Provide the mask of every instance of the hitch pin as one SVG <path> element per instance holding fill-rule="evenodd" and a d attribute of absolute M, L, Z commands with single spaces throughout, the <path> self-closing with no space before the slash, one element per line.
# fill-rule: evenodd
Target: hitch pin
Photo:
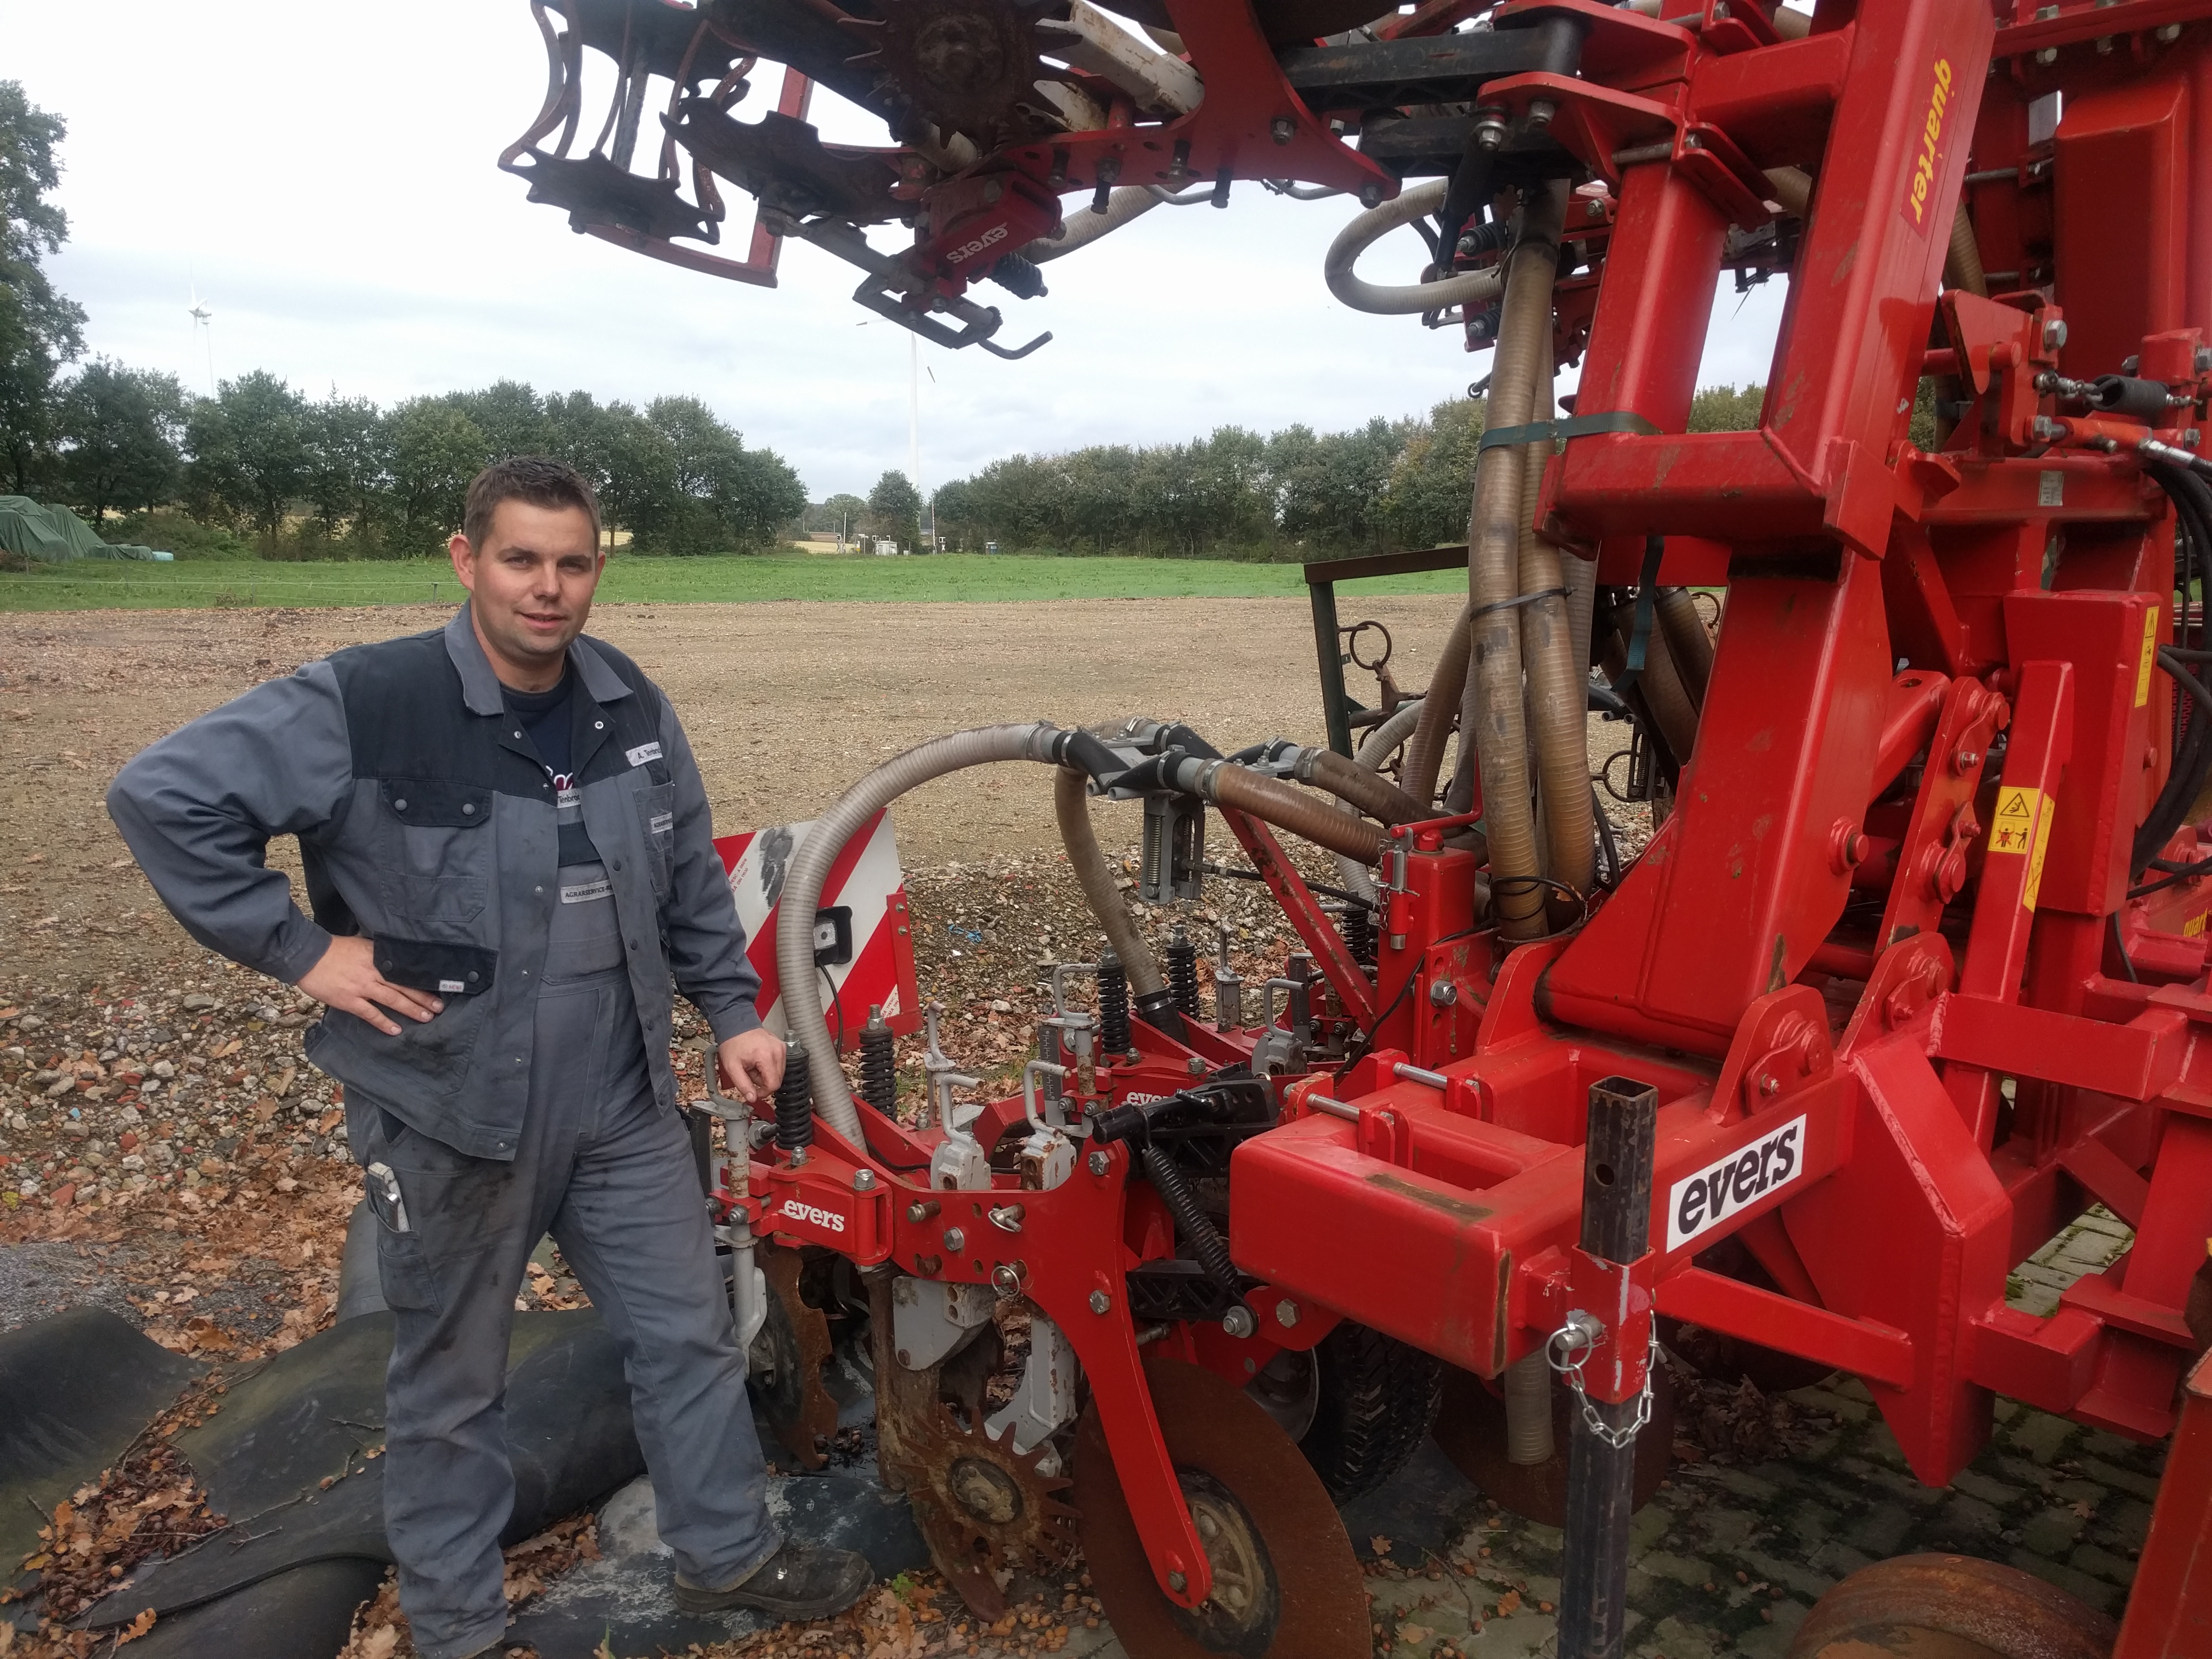
<path fill-rule="evenodd" d="M 1402 1062 L 1394 1065 L 1394 1073 L 1398 1079 L 1441 1091 L 1449 1089 L 1449 1079 L 1442 1073 Z"/>
<path fill-rule="evenodd" d="M 1358 1121 L 1360 1115 L 1359 1109 L 1347 1103 L 1317 1094 L 1309 1094 L 1304 1097 L 1304 1104 L 1309 1109 L 1350 1121 Z"/>

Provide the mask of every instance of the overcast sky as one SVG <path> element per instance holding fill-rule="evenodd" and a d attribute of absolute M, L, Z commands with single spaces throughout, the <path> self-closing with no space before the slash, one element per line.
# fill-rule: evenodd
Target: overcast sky
<path fill-rule="evenodd" d="M 99 5 L 0 0 L 0 72 L 69 124 L 61 192 L 73 234 L 52 270 L 89 314 L 88 348 L 134 365 L 173 370 L 197 390 L 218 378 L 265 368 L 316 397 L 333 387 L 385 402 L 511 378 L 611 399 L 689 392 L 796 466 L 816 500 L 907 464 L 908 370 L 905 333 L 850 302 L 858 272 L 804 244 L 785 247 L 779 289 L 766 291 L 682 270 L 570 232 L 558 210 L 526 204 L 523 182 L 496 169 L 496 154 L 530 123 L 544 95 L 544 57 L 526 0 L 399 0 L 353 7 L 286 0 L 109 0 Z M 1055 340 L 1021 363 L 922 346 L 922 475 L 927 488 L 1010 453 L 1182 440 L 1231 422 L 1267 431 L 1298 420 L 1322 431 L 1423 411 L 1488 370 L 1448 332 L 1346 311 L 1323 288 L 1322 252 L 1356 207 L 1346 198 L 1292 204 L 1240 184 L 1230 210 L 1160 209 L 1092 248 L 1048 266 L 1049 295 L 1025 303 L 987 283 L 980 295 L 1008 313 L 1001 340 L 1018 343 L 1048 327 Z M 1778 286 L 1717 303 L 1700 384 L 1764 380 L 1780 304 Z M 1363 275 L 1411 281 L 1421 252 L 1408 231 L 1370 253 Z M 815 109 L 828 137 L 885 143 L 849 105 Z M 215 315 L 198 340 L 186 309 L 195 292 Z M 732 220 L 750 223 L 750 198 L 732 189 Z M 775 82 L 763 86 L 737 113 L 751 119 Z"/>

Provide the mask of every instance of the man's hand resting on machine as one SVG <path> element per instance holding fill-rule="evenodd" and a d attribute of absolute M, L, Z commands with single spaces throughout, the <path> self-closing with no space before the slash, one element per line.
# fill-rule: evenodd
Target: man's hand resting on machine
<path fill-rule="evenodd" d="M 787 1046 L 782 1039 L 764 1029 L 755 1029 L 724 1042 L 718 1048 L 720 1070 L 731 1094 L 750 1105 L 771 1097 L 783 1079 Z"/>
<path fill-rule="evenodd" d="M 360 936 L 337 936 L 313 967 L 297 981 L 297 988 L 329 1006 L 356 1015 L 387 1036 L 398 1036 L 401 1030 L 385 1010 L 424 1023 L 443 1010 L 443 1001 L 432 994 L 392 984 L 374 967 L 373 941 Z"/>

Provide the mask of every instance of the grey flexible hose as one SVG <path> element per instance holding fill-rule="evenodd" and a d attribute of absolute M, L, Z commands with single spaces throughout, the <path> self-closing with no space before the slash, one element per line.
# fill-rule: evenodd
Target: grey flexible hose
<path fill-rule="evenodd" d="M 1121 186 L 1111 191 L 1106 212 L 1096 214 L 1087 207 L 1063 218 L 1065 234 L 1060 238 L 1040 237 L 1022 248 L 1021 256 L 1037 264 L 1048 262 L 1088 246 L 1147 212 L 1168 198 L 1166 193 L 1147 185 Z"/>
<path fill-rule="evenodd" d="M 989 763 L 1023 759 L 1049 760 L 1047 744 L 1060 729 L 1041 721 L 972 729 L 927 741 L 874 769 L 823 812 L 793 858 L 779 905 L 776 955 L 787 1030 L 805 1041 L 823 1028 L 823 1014 L 814 952 L 814 922 L 821 890 L 830 868 L 847 842 L 878 811 L 919 785 L 952 772 Z M 841 1066 L 832 1063 L 817 1067 L 813 1080 L 816 1111 L 833 1130 L 855 1146 L 865 1146 L 860 1120 Z"/>
<path fill-rule="evenodd" d="M 1388 718 L 1371 729 L 1360 744 L 1354 758 L 1357 765 L 1378 773 L 1384 763 L 1409 738 L 1419 721 L 1422 700 L 1417 697 L 1402 704 Z M 1344 854 L 1337 854 L 1334 859 L 1342 884 L 1372 907 L 1380 901 L 1370 867 Z M 1357 811 L 1347 803 L 1343 806 L 1347 814 Z"/>
<path fill-rule="evenodd" d="M 1324 278 L 1333 295 L 1353 309 L 1378 315 L 1417 314 L 1463 304 L 1486 304 L 1504 293 L 1503 269 L 1494 268 L 1410 285 L 1386 286 L 1367 283 L 1355 275 L 1356 262 L 1367 248 L 1389 232 L 1437 211 L 1443 204 L 1449 180 L 1437 179 L 1401 192 L 1399 196 L 1354 217 L 1336 237 L 1324 259 Z"/>

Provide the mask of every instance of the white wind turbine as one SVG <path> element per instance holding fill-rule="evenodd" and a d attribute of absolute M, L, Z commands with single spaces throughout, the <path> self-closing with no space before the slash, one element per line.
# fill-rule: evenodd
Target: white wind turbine
<path fill-rule="evenodd" d="M 191 303 L 188 313 L 193 319 L 195 332 L 202 334 L 204 341 L 210 396 L 215 396 L 216 389 L 212 359 L 211 325 L 212 312 L 198 299 L 195 283 L 191 287 Z"/>

